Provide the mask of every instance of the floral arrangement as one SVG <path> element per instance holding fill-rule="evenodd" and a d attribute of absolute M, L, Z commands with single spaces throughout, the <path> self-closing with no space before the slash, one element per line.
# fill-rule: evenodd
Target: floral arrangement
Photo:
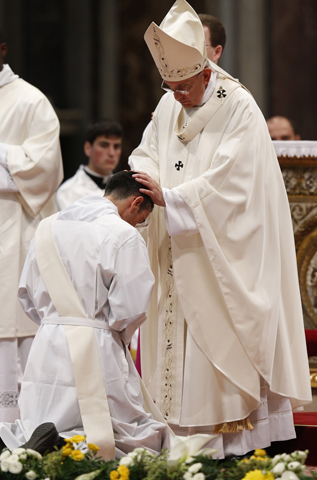
<path fill-rule="evenodd" d="M 102 480 L 275 480 L 317 480 L 317 474 L 312 471 L 309 477 L 305 472 L 305 461 L 307 457 L 308 451 L 296 451 L 291 454 L 283 454 L 270 458 L 264 450 L 255 450 L 254 455 L 239 461 L 224 462 L 211 459 L 216 450 L 202 448 L 206 442 L 206 435 L 195 435 L 191 437 L 176 437 L 172 440 L 171 449 L 162 451 L 158 456 L 143 448 L 137 448 L 120 459 L 106 462 L 98 457 L 98 447 L 85 441 L 85 436 L 77 435 L 66 440 L 66 444 L 60 449 L 43 456 L 31 449 L 16 448 L 12 452 L 5 448 L 0 455 L 0 480 L 92 480 L 96 478 Z"/>

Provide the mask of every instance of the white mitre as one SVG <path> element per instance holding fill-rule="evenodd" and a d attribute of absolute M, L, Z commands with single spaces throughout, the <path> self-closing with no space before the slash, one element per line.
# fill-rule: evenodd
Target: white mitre
<path fill-rule="evenodd" d="M 205 67 L 207 63 L 207 57 L 204 32 L 202 24 L 198 16 L 191 6 L 184 0 L 177 0 L 172 7 L 159 27 L 153 21 L 146 32 L 144 37 L 150 51 L 162 78 L 167 81 L 178 81 L 188 79 L 202 71 Z"/>

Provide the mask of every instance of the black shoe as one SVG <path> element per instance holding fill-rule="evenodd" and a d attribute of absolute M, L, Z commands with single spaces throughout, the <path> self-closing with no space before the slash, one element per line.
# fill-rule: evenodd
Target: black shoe
<path fill-rule="evenodd" d="M 60 441 L 60 437 L 58 433 L 54 424 L 50 422 L 42 424 L 35 429 L 30 438 L 25 444 L 21 445 L 21 448 L 29 448 L 34 450 L 38 452 L 43 455 L 46 452 L 52 452 L 55 446 L 59 446 Z"/>

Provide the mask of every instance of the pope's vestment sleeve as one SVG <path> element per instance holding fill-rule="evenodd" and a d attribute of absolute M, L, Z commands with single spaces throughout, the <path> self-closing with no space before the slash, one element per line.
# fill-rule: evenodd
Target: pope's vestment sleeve
<path fill-rule="evenodd" d="M 136 231 L 136 235 L 126 241 L 120 248 L 117 253 L 115 263 L 115 274 L 110 284 L 108 298 L 110 308 L 109 321 L 109 326 L 113 329 L 121 332 L 121 337 L 125 343 L 129 343 L 134 332 L 146 319 L 146 314 L 154 282 L 154 277 L 150 267 L 147 250 L 144 241 Z"/>
<path fill-rule="evenodd" d="M 159 158 L 158 149 L 157 132 L 156 117 L 154 113 L 153 119 L 147 126 L 144 131 L 140 145 L 134 150 L 132 154 L 129 158 L 129 165 L 132 170 L 136 170 L 140 172 L 144 172 L 148 174 L 156 181 L 160 184 L 159 171 Z"/>
<path fill-rule="evenodd" d="M 181 235 L 189 236 L 198 233 L 198 228 L 195 219 L 191 210 L 178 193 L 174 189 L 170 189 L 162 188 L 164 200 L 166 205 L 164 212 L 167 230 L 170 236 Z"/>
<path fill-rule="evenodd" d="M 8 149 L 7 156 L 8 168 L 21 197 L 21 202 L 31 215 L 36 216 L 42 209 L 55 192 L 63 177 L 63 172 L 59 140 L 59 121 L 51 105 L 44 95 L 36 101 L 31 122 L 27 127 L 28 131 L 25 139 L 21 145 L 15 145 L 7 144 Z"/>

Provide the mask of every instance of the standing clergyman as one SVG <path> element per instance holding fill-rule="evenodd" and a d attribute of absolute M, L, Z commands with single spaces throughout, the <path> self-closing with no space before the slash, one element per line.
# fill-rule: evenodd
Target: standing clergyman
<path fill-rule="evenodd" d="M 162 88 L 167 91 L 159 103 L 138 147 L 130 157 L 130 167 L 142 173 L 135 176 L 144 186 L 143 193 L 148 193 L 158 206 L 149 220 L 148 247 L 152 270 L 156 277 L 156 285 L 151 298 L 148 323 L 141 330 L 141 354 L 143 379 L 164 416 L 177 434 L 218 432 L 222 434 L 211 442 L 211 446 L 218 449 L 218 456 L 241 455 L 256 448 L 267 447 L 273 441 L 295 438 L 292 409 L 310 402 L 311 394 L 292 227 L 288 202 L 281 173 L 264 118 L 250 93 L 235 79 L 207 59 L 203 27 L 196 13 L 185 0 L 177 0 L 159 27 L 153 22 L 144 36 L 163 81 Z"/>
<path fill-rule="evenodd" d="M 18 398 L 18 386 L 37 327 L 27 317 L 21 308 L 16 295 L 20 276 L 30 243 L 41 219 L 56 212 L 54 194 L 63 178 L 63 170 L 59 139 L 60 125 L 54 109 L 44 94 L 14 73 L 8 64 L 3 64 L 8 48 L 3 34 L 0 30 L 0 270 L 1 274 L 0 307 L 0 421 L 14 421 L 19 415 L 17 404 Z"/>

